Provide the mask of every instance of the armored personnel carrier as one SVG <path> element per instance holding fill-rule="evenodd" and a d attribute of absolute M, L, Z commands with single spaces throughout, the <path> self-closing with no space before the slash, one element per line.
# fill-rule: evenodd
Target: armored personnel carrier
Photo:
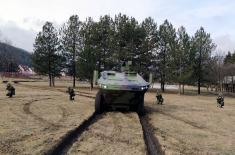
<path fill-rule="evenodd" d="M 129 110 L 133 110 L 139 113 L 139 114 L 143 114 L 144 112 L 144 95 L 145 93 L 148 89 L 150 84 L 147 82 L 137 73 L 129 70 L 129 66 L 127 66 L 121 71 L 123 72 L 109 71 L 105 71 L 101 72 L 101 76 L 98 80 L 99 90 L 96 96 L 95 105 L 95 110 L 97 113 L 101 113 L 111 107 L 112 109 L 121 108 L 128 108 Z"/>

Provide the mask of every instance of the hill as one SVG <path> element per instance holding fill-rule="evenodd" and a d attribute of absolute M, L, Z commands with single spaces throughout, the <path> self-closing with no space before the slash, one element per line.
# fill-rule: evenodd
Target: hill
<path fill-rule="evenodd" d="M 0 42 L 0 71 L 13 71 L 15 70 L 15 66 L 19 66 L 17 65 L 21 64 L 25 65 L 30 66 L 32 65 L 31 58 L 31 54 L 28 52 L 22 49 L 15 47 L 14 46 L 3 43 Z"/>

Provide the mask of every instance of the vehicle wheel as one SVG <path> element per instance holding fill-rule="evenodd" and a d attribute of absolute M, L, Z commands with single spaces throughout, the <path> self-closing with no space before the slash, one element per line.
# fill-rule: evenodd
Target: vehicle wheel
<path fill-rule="evenodd" d="M 104 110 L 103 104 L 102 101 L 102 93 L 100 91 L 96 94 L 95 105 L 95 112 L 99 114 L 101 114 Z"/>
<path fill-rule="evenodd" d="M 144 115 L 145 114 L 144 103 L 144 96 L 142 96 L 141 95 L 140 100 L 137 106 L 136 112 L 140 115 Z"/>

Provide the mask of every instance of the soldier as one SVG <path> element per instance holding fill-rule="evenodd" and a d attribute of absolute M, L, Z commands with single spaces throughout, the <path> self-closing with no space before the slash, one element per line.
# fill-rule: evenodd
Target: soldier
<path fill-rule="evenodd" d="M 67 93 L 69 93 L 70 99 L 71 101 L 74 100 L 75 93 L 73 88 L 69 87 L 68 88 Z"/>
<path fill-rule="evenodd" d="M 10 98 L 14 95 L 15 95 L 15 88 L 9 83 L 8 82 L 6 89 L 8 91 L 6 95 L 7 96 Z"/>
<path fill-rule="evenodd" d="M 161 92 L 160 94 L 158 90 L 156 94 L 157 104 L 163 104 L 164 99 L 163 98 Z"/>
<path fill-rule="evenodd" d="M 222 93 L 219 93 L 219 94 L 217 98 L 217 107 L 218 107 L 222 108 L 224 105 L 224 98 Z"/>

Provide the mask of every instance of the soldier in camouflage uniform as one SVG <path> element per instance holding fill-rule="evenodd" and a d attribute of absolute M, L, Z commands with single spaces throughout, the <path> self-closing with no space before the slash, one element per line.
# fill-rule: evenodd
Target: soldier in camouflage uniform
<path fill-rule="evenodd" d="M 156 100 L 157 104 L 163 104 L 164 99 L 163 98 L 161 93 L 158 92 L 160 91 L 157 91 L 156 96 L 157 102 Z"/>
<path fill-rule="evenodd" d="M 9 83 L 8 82 L 6 89 L 8 91 L 6 95 L 7 96 L 10 98 L 14 95 L 15 95 L 15 88 Z"/>
<path fill-rule="evenodd" d="M 68 88 L 67 93 L 69 94 L 69 98 L 71 101 L 74 100 L 75 93 L 73 88 L 69 87 Z"/>
<path fill-rule="evenodd" d="M 224 98 L 222 93 L 219 93 L 219 94 L 217 98 L 217 107 L 218 107 L 222 108 L 224 105 Z"/>

